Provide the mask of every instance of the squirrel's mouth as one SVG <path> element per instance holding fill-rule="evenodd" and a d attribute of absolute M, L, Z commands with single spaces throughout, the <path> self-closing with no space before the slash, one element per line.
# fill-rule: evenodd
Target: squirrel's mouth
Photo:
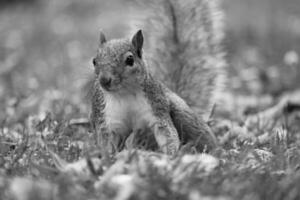
<path fill-rule="evenodd" d="M 117 85 L 102 85 L 101 83 L 101 87 L 105 90 L 109 92 L 112 92 L 118 90 L 118 89 Z"/>

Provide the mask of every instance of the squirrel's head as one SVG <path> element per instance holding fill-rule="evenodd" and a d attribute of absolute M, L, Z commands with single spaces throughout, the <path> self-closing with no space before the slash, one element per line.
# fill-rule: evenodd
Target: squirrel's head
<path fill-rule="evenodd" d="M 131 90 L 138 87 L 145 72 L 145 65 L 142 59 L 143 35 L 141 29 L 130 39 L 116 39 L 107 41 L 103 33 L 100 31 L 100 38 L 98 50 L 96 57 L 92 60 L 95 68 L 95 72 L 100 83 L 102 88 L 108 92 L 112 92 L 123 91 L 127 89 Z"/>

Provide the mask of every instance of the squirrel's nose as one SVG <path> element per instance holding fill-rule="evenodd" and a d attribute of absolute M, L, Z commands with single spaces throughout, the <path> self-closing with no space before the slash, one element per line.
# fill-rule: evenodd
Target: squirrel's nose
<path fill-rule="evenodd" d="M 100 83 L 103 87 L 107 89 L 110 88 L 112 82 L 112 78 L 105 77 L 101 77 L 100 79 Z"/>

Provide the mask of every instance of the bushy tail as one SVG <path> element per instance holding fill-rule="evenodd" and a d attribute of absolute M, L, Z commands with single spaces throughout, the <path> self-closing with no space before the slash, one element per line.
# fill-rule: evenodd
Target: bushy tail
<path fill-rule="evenodd" d="M 217 90 L 220 89 L 224 78 L 225 67 L 224 54 L 222 48 L 222 42 L 224 34 L 223 29 L 223 17 L 218 0 L 145 0 L 141 1 L 135 1 L 144 8 L 139 16 L 144 15 L 145 19 L 140 19 L 136 25 L 143 28 L 146 40 L 146 53 L 148 56 L 148 63 L 155 76 L 162 80 L 170 88 L 186 100 L 189 105 L 202 113 L 207 113 L 215 102 L 214 98 Z"/>

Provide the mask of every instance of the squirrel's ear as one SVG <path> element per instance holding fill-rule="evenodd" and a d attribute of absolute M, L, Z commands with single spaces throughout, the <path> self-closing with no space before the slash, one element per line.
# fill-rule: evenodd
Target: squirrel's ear
<path fill-rule="evenodd" d="M 142 57 L 142 53 L 143 41 L 144 40 L 143 37 L 142 30 L 140 30 L 133 36 L 132 41 L 132 45 L 134 46 L 138 56 L 141 58 Z"/>
<path fill-rule="evenodd" d="M 106 39 L 104 33 L 100 30 L 99 44 L 99 46 L 100 46 L 106 42 Z"/>

